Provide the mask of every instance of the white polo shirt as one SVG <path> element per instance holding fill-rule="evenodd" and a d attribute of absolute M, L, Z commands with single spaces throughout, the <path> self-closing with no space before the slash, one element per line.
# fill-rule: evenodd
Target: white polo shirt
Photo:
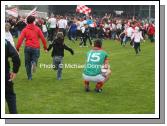
<path fill-rule="evenodd" d="M 126 30 L 128 38 L 129 37 L 131 37 L 134 31 L 135 30 L 131 27 L 128 27 Z"/>
<path fill-rule="evenodd" d="M 85 27 L 83 25 L 81 28 L 82 33 L 86 32 L 85 31 Z"/>
<path fill-rule="evenodd" d="M 137 32 L 135 31 L 132 35 L 131 39 L 134 39 L 134 42 L 139 43 L 140 43 L 141 40 L 143 40 L 142 33 L 143 32 Z"/>
<path fill-rule="evenodd" d="M 50 23 L 50 28 L 56 28 L 56 24 L 57 24 L 56 18 L 51 18 L 47 21 Z"/>
<path fill-rule="evenodd" d="M 63 28 L 64 30 L 67 26 L 67 20 L 63 19 L 60 19 L 58 22 L 58 28 Z"/>
<path fill-rule="evenodd" d="M 77 30 L 80 30 L 80 21 L 78 21 L 77 24 Z"/>

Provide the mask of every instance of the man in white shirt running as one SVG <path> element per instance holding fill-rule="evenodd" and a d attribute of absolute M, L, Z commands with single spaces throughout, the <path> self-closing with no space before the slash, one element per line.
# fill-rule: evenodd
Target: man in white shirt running
<path fill-rule="evenodd" d="M 60 19 L 57 24 L 58 24 L 58 30 L 59 32 L 63 32 L 64 37 L 66 34 L 67 25 L 67 21 L 64 17 L 63 19 L 63 16 L 60 16 Z"/>
<path fill-rule="evenodd" d="M 51 17 L 48 21 L 50 25 L 49 24 L 50 29 L 49 38 L 50 41 L 53 41 L 53 36 L 55 35 L 56 29 L 57 20 L 56 19 L 53 14 L 52 16 L 51 14 Z"/>

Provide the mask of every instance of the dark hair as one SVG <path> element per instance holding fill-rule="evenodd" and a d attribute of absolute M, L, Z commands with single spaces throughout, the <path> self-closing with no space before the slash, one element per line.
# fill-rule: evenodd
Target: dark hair
<path fill-rule="evenodd" d="M 101 48 L 102 46 L 102 41 L 99 39 L 98 39 L 94 41 L 94 47 L 98 47 Z"/>
<path fill-rule="evenodd" d="M 64 39 L 64 37 L 63 32 L 58 32 L 56 36 L 58 38 Z"/>
<path fill-rule="evenodd" d="M 63 45 L 64 43 L 64 37 L 63 32 L 58 32 L 56 36 L 55 43 L 59 45 Z"/>
<path fill-rule="evenodd" d="M 30 15 L 30 16 L 27 17 L 27 23 L 30 24 L 34 22 L 35 21 L 35 17 Z"/>

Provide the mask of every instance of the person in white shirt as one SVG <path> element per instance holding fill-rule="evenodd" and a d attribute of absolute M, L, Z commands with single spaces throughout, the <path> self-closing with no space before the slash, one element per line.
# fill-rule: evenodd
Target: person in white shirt
<path fill-rule="evenodd" d="M 64 37 L 66 35 L 67 21 L 64 17 L 63 19 L 63 16 L 60 16 L 60 19 L 57 24 L 58 26 L 58 30 L 59 32 L 63 32 Z"/>
<path fill-rule="evenodd" d="M 80 39 L 81 35 L 81 31 L 80 22 L 81 22 L 79 18 L 77 20 L 77 24 L 76 22 L 77 26 L 77 31 L 76 36 L 76 40 L 77 40 L 79 36 Z"/>
<path fill-rule="evenodd" d="M 46 37 L 47 39 L 48 33 L 46 25 L 46 21 L 44 21 L 42 25 L 42 31 L 44 35 L 45 39 Z"/>
<path fill-rule="evenodd" d="M 135 27 L 135 30 L 131 37 L 131 40 L 135 41 L 134 42 L 134 48 L 137 55 L 141 50 L 140 47 L 140 45 L 141 40 L 143 40 L 142 32 L 139 30 L 139 27 Z"/>
<path fill-rule="evenodd" d="M 116 38 L 116 28 L 117 30 L 116 26 L 116 22 L 114 20 L 111 25 L 111 38 L 115 40 Z"/>
<path fill-rule="evenodd" d="M 8 23 L 6 23 L 5 26 L 5 39 L 9 41 L 13 47 L 15 47 L 15 43 L 14 42 L 13 37 L 9 30 L 10 30 L 11 25 Z"/>
<path fill-rule="evenodd" d="M 131 38 L 130 37 L 132 36 L 133 32 L 134 31 L 132 27 L 128 27 L 127 30 L 127 37 Z"/>
<path fill-rule="evenodd" d="M 83 42 L 85 47 L 86 46 L 86 42 L 84 41 L 85 37 L 84 39 L 85 35 L 84 36 L 85 31 L 86 27 L 85 29 L 86 25 L 85 23 L 85 25 L 81 27 L 81 31 L 80 44 L 79 44 L 81 48 L 82 46 Z"/>
<path fill-rule="evenodd" d="M 56 27 L 57 21 L 55 17 L 53 16 L 55 15 L 51 15 L 51 17 L 48 21 L 50 30 L 49 36 L 49 40 L 52 41 L 53 41 L 53 37 L 54 37 L 56 31 Z"/>
<path fill-rule="evenodd" d="M 116 24 L 117 30 L 117 35 L 118 37 L 121 33 L 122 28 L 122 24 L 121 21 L 118 21 L 117 26 Z"/>
<path fill-rule="evenodd" d="M 86 18 L 84 18 L 83 23 L 83 25 L 87 24 L 87 22 Z"/>
<path fill-rule="evenodd" d="M 134 32 L 134 29 L 130 26 L 132 25 L 128 26 L 125 30 L 126 31 L 125 42 L 125 46 L 127 42 L 130 41 L 130 45 L 133 46 L 133 40 L 132 42 L 131 38 Z"/>

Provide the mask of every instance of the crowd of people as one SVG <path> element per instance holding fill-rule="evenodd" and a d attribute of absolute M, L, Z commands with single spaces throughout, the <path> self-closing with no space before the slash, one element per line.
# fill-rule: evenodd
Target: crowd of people
<path fill-rule="evenodd" d="M 110 15 L 100 16 L 102 17 L 90 16 L 86 16 L 82 17 L 76 16 L 64 16 L 58 15 L 54 16 L 52 13 L 51 16 L 46 18 L 36 18 L 35 24 L 41 29 L 45 37 L 46 38 L 47 38 L 49 42 L 53 41 L 54 34 L 56 34 L 59 30 L 59 32 L 63 32 L 64 36 L 67 36 L 69 40 L 75 41 L 79 39 L 80 39 L 81 43 L 85 43 L 88 39 L 91 45 L 91 40 L 96 38 L 103 39 L 118 39 L 121 41 L 122 36 L 120 36 L 122 32 L 125 32 L 126 36 L 124 39 L 126 42 L 131 35 L 136 26 L 140 28 L 139 29 L 142 33 L 143 38 L 144 38 L 148 37 L 152 43 L 153 41 L 154 43 L 155 30 L 154 21 L 150 21 L 146 19 L 133 18 L 132 20 L 131 18 L 111 17 Z M 26 25 L 25 17 L 20 17 L 16 18 L 7 18 L 6 21 L 7 22 L 11 25 L 10 30 L 11 34 L 15 37 L 18 37 L 23 29 Z"/>
<path fill-rule="evenodd" d="M 73 56 L 74 50 L 68 47 L 64 42 L 66 36 L 71 42 L 81 41 L 77 44 L 81 47 L 87 47 L 87 40 L 89 43 L 93 48 L 87 55 L 87 61 L 86 65 L 89 64 L 103 65 L 106 66 L 106 71 L 105 75 L 102 75 L 100 67 L 95 70 L 87 67 L 84 68 L 83 77 L 85 86 L 85 90 L 88 92 L 90 91 L 89 86 L 89 81 L 93 81 L 97 82 L 95 92 L 101 92 L 104 84 L 109 78 L 111 72 L 107 58 L 108 54 L 102 49 L 102 44 L 105 39 L 112 40 L 118 40 L 122 46 L 126 46 L 128 40 L 134 49 L 136 54 L 137 54 L 141 51 L 140 46 L 140 41 L 149 38 L 151 42 L 154 42 L 155 33 L 155 29 L 154 22 L 148 22 L 147 20 L 143 20 L 135 18 L 131 19 L 118 17 L 112 17 L 109 15 L 101 16 L 103 17 L 87 16 L 82 17 L 76 16 L 64 16 L 58 15 L 54 16 L 53 14 L 48 18 L 36 18 L 32 16 L 15 18 L 11 17 L 6 18 L 5 31 L 6 53 L 6 61 L 5 59 L 7 65 L 6 69 L 7 71 L 5 80 L 6 84 L 5 93 L 9 108 L 10 113 L 17 113 L 16 104 L 16 97 L 13 89 L 13 85 L 12 81 L 15 77 L 20 65 L 20 61 L 18 53 L 23 41 L 25 45 L 24 52 L 25 66 L 28 80 L 32 80 L 32 73 L 35 72 L 40 54 L 40 44 L 39 37 L 42 41 L 43 47 L 46 53 L 53 47 L 52 54 L 53 59 L 53 63 L 56 67 L 55 70 L 57 70 L 57 80 L 62 80 L 62 69 L 59 65 L 62 63 L 64 55 L 64 49 L 69 51 Z M 10 72 L 10 67 L 8 59 L 10 57 L 12 57 L 13 67 L 13 72 Z M 16 47 L 15 45 L 13 37 L 18 37 L 18 41 Z"/>

